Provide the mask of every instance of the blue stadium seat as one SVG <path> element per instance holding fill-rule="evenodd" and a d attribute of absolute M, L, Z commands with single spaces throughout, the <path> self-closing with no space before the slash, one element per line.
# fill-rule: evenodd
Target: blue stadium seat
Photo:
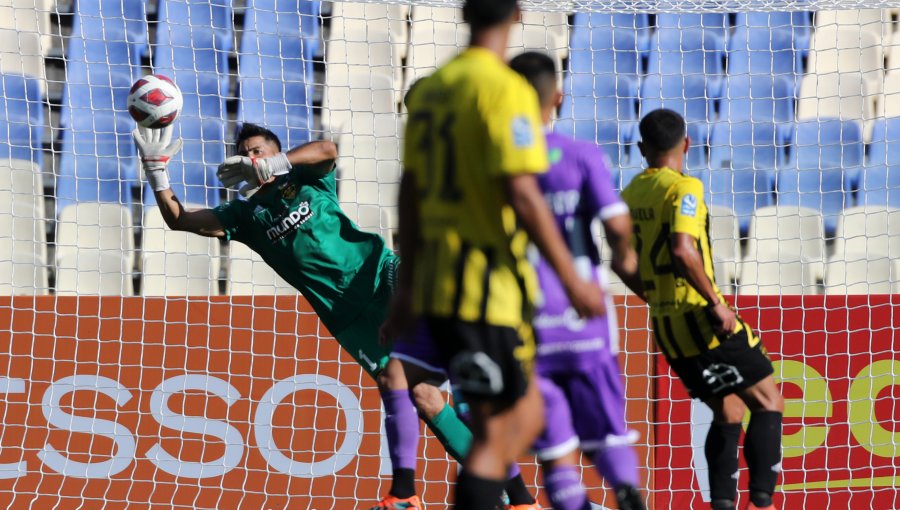
<path fill-rule="evenodd" d="M 641 71 L 641 50 L 636 30 L 594 28 L 582 36 L 574 32 L 571 43 L 569 69 L 572 74 L 600 74 L 637 76 Z"/>
<path fill-rule="evenodd" d="M 791 154 L 791 159 L 786 168 L 778 172 L 777 183 L 777 198 L 779 205 L 796 205 L 812 208 L 822 212 L 826 234 L 831 235 L 835 232 L 838 216 L 844 208 L 852 205 L 850 191 L 853 187 L 863 164 L 864 150 L 861 125 L 853 121 L 843 121 L 836 119 L 823 119 L 797 123 Z"/>
<path fill-rule="evenodd" d="M 710 133 L 710 166 L 713 170 L 725 168 L 753 168 L 772 171 L 781 166 L 783 162 L 784 150 L 776 125 L 770 122 L 761 123 L 721 121 L 713 124 Z"/>
<path fill-rule="evenodd" d="M 900 118 L 888 118 L 875 121 L 871 142 L 869 148 L 869 156 L 859 188 L 859 205 L 887 205 L 894 208 L 900 208 Z"/>
<path fill-rule="evenodd" d="M 306 39 L 299 35 L 275 35 L 246 30 L 243 36 L 240 58 L 240 101 L 238 115 L 239 123 L 250 122 L 266 126 L 280 135 L 285 146 L 294 146 L 308 141 L 312 118 L 311 103 L 311 85 L 313 81 L 312 60 L 302 56 L 307 52 Z"/>
<path fill-rule="evenodd" d="M 623 159 L 627 159 L 624 147 L 631 143 L 637 120 L 637 105 L 638 88 L 636 80 L 621 76 L 615 81 L 592 75 L 569 75 L 565 84 L 565 98 L 561 109 L 560 118 L 556 125 L 555 131 L 581 139 L 594 141 L 606 152 L 614 166 L 618 166 Z"/>
<path fill-rule="evenodd" d="M 753 27 L 739 27 L 730 40 L 728 58 L 728 72 L 731 76 L 748 74 L 754 75 L 786 77 L 793 85 L 794 96 L 799 89 L 799 82 L 802 75 L 802 53 L 798 51 L 790 33 L 783 31 L 776 31 Z"/>
<path fill-rule="evenodd" d="M 213 207 L 219 205 L 221 185 L 216 176 L 216 168 L 225 158 L 225 122 L 220 118 L 200 118 L 196 116 L 181 116 L 175 126 L 173 137 L 181 137 L 183 144 L 182 152 L 172 159 L 167 167 L 173 192 L 183 203 Z M 144 202 L 149 205 L 156 204 L 153 194 L 148 185 L 144 193 Z"/>
<path fill-rule="evenodd" d="M 736 31 L 743 27 L 754 28 L 761 28 L 773 31 L 785 31 L 791 34 L 794 49 L 805 54 L 809 49 L 812 27 L 812 20 L 811 13 L 806 11 L 795 11 L 793 12 L 742 12 L 737 14 L 736 21 Z"/>
<path fill-rule="evenodd" d="M 621 48 L 622 43 L 617 41 L 621 37 L 628 38 L 629 33 L 636 42 L 630 47 L 642 52 L 649 50 L 651 30 L 649 15 L 645 13 L 636 14 L 576 13 L 574 19 L 572 41 L 591 40 L 591 34 L 595 32 L 613 33 L 617 42 L 616 47 Z"/>
<path fill-rule="evenodd" d="M 707 91 L 708 84 L 706 76 L 694 75 L 667 75 L 651 74 L 646 77 L 641 86 L 641 116 L 658 108 L 667 108 L 675 111 L 683 115 L 688 125 L 688 133 L 692 138 L 694 143 L 699 146 L 705 146 L 708 142 L 708 124 L 713 120 L 715 113 L 714 101 Z"/>
<path fill-rule="evenodd" d="M 74 2 L 75 14 L 72 27 L 72 37 L 92 42 L 105 43 L 126 42 L 134 48 L 133 62 L 140 66 L 140 56 L 147 50 L 148 36 L 148 29 L 146 17 L 146 0 L 78 0 Z"/>
<path fill-rule="evenodd" d="M 727 14 L 721 13 L 686 13 L 682 14 L 668 13 L 658 13 L 656 20 L 657 27 L 661 29 L 701 29 L 715 34 L 722 38 L 726 37 L 727 32 L 730 27 Z"/>
<path fill-rule="evenodd" d="M 723 206 L 732 210 L 738 219 L 741 234 L 746 234 L 749 230 L 750 222 L 755 210 L 762 207 L 773 205 L 774 172 L 746 166 L 738 166 L 733 169 L 712 169 L 709 173 L 709 204 Z"/>
<path fill-rule="evenodd" d="M 232 50 L 233 43 L 232 39 L 233 21 L 232 4 L 231 0 L 159 0 L 158 17 L 160 23 L 157 36 L 159 45 L 169 45 L 175 42 L 168 39 L 176 34 L 192 36 L 205 32 L 216 36 L 215 48 L 226 53 Z"/>
<path fill-rule="evenodd" d="M 706 76 L 708 83 L 706 88 L 710 98 L 717 98 L 721 92 L 721 82 L 724 76 L 725 43 L 723 37 L 715 33 L 694 29 L 684 29 L 664 28 L 657 31 L 653 38 L 649 59 L 648 70 L 649 74 L 678 75 L 693 75 Z"/>
<path fill-rule="evenodd" d="M 0 75 L 0 159 L 17 159 L 31 161 L 41 167 L 43 160 L 42 144 L 44 131 L 44 117 L 40 83 L 38 79 L 17 75 Z"/>
<path fill-rule="evenodd" d="M 62 151 L 56 186 L 57 211 L 76 202 L 108 202 L 126 205 L 131 203 L 131 187 L 136 178 L 136 150 L 130 133 L 134 122 L 119 116 L 104 114 L 96 114 L 91 116 L 85 115 L 73 117 L 71 127 L 63 132 Z"/>
<path fill-rule="evenodd" d="M 248 32 L 255 32 L 261 35 L 280 36 L 287 38 L 294 38 L 299 37 L 303 39 L 303 50 L 302 57 L 307 61 L 311 61 L 318 48 L 319 42 L 319 16 L 321 9 L 321 2 L 305 0 L 248 0 L 244 23 L 245 39 Z"/>
<path fill-rule="evenodd" d="M 795 117 L 794 110 L 794 94 L 793 83 L 784 77 L 775 77 L 768 75 L 730 75 L 725 82 L 725 87 L 721 102 L 721 118 L 734 122 L 750 121 L 761 122 L 792 123 Z"/>

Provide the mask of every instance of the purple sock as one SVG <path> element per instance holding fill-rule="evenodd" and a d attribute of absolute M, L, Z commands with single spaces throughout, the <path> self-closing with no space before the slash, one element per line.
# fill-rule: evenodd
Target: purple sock
<path fill-rule="evenodd" d="M 417 414 L 409 394 L 408 390 L 395 390 L 391 391 L 383 391 L 381 395 L 385 411 L 384 422 L 392 465 L 393 469 L 405 468 L 415 470 L 419 436 L 419 422 Z"/>
<path fill-rule="evenodd" d="M 546 469 L 544 473 L 544 485 L 547 491 L 554 510 L 583 510 L 590 507 L 585 490 L 581 483 L 581 478 L 577 469 L 573 466 L 558 466 L 554 468 Z"/>
<path fill-rule="evenodd" d="M 637 457 L 633 447 L 624 445 L 604 448 L 597 451 L 593 457 L 594 462 L 603 478 L 614 487 L 619 487 L 623 485 L 638 486 Z"/>
<path fill-rule="evenodd" d="M 520 468 L 519 467 L 517 463 L 513 463 L 510 468 L 509 471 L 508 475 L 508 479 L 512 479 L 521 474 Z"/>

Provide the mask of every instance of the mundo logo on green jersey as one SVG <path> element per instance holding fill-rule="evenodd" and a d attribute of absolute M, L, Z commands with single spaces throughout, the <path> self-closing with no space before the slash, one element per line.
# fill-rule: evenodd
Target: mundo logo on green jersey
<path fill-rule="evenodd" d="M 275 220 L 275 224 L 267 230 L 267 235 L 268 239 L 274 242 L 282 239 L 289 234 L 294 231 L 301 225 L 307 222 L 313 214 L 308 201 L 305 201 L 300 203 L 296 209 L 287 211 Z"/>

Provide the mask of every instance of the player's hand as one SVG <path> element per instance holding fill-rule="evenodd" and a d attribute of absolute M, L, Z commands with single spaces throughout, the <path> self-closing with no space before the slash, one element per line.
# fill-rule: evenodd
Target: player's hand
<path fill-rule="evenodd" d="M 379 331 L 379 341 L 382 346 L 386 347 L 393 343 L 395 339 L 402 338 L 412 327 L 414 322 L 414 318 L 412 310 L 412 294 L 411 290 L 398 289 L 393 298 L 388 316 Z"/>
<path fill-rule="evenodd" d="M 717 336 L 728 337 L 733 333 L 737 323 L 737 317 L 735 312 L 724 301 L 720 301 L 719 303 L 709 308 L 710 311 L 714 318 Z"/>
<path fill-rule="evenodd" d="M 226 159 L 218 168 L 217 175 L 225 187 L 231 187 L 242 182 L 248 183 L 239 190 L 243 196 L 249 198 L 264 184 L 268 182 L 272 177 L 288 173 L 292 167 L 285 153 L 280 153 L 272 158 L 255 158 L 244 156 L 233 156 Z"/>
<path fill-rule="evenodd" d="M 172 140 L 173 125 L 160 129 L 155 129 L 139 127 L 132 132 L 133 138 L 140 154 L 143 168 L 151 187 L 155 192 L 170 188 L 166 169 L 169 161 L 182 148 L 182 139 Z"/>
<path fill-rule="evenodd" d="M 597 284 L 578 279 L 567 287 L 567 292 L 572 306 L 582 319 L 589 319 L 606 315 L 606 306 L 605 293 Z"/>

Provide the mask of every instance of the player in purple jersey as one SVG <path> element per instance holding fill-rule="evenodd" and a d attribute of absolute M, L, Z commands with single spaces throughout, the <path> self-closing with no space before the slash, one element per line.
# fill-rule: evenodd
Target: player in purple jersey
<path fill-rule="evenodd" d="M 544 470 L 544 483 L 555 510 L 589 510 L 591 506 L 580 480 L 577 447 L 591 456 L 600 473 L 614 489 L 620 510 L 645 509 L 638 488 L 637 456 L 631 445 L 637 438 L 637 432 L 628 429 L 625 422 L 624 393 L 618 361 L 618 327 L 612 301 L 608 299 L 606 316 L 584 321 L 572 308 L 559 280 L 547 263 L 535 255 L 534 259 L 542 293 L 534 323 L 539 339 L 536 362 L 540 390 L 545 401 L 546 427 L 533 446 Z M 632 224 L 628 208 L 614 190 L 604 154 L 594 145 L 549 132 L 547 142 L 551 166 L 548 172 L 537 178 L 575 261 L 576 268 L 584 279 L 604 285 L 606 280 L 591 230 L 591 223 L 598 217 L 603 224 L 612 254 L 612 268 L 624 281 L 637 281 L 637 255 L 631 244 Z M 544 123 L 548 125 L 563 96 L 556 86 L 556 71 L 553 59 L 541 53 L 529 52 L 514 58 L 510 65 L 537 89 L 541 104 Z"/>

